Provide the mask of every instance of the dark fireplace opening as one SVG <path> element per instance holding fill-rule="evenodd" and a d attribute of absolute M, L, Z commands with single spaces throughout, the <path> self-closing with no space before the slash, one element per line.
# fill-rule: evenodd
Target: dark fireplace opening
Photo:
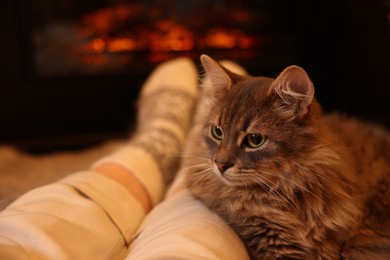
<path fill-rule="evenodd" d="M 4 0 L 1 5 L 1 30 L 4 36 L 0 46 L 6 56 L 1 62 L 2 68 L 0 106 L 0 142 L 13 143 L 30 150 L 85 146 L 111 138 L 127 136 L 134 124 L 135 116 L 135 102 L 142 83 L 154 67 L 161 62 L 175 57 L 188 56 L 199 64 L 199 56 L 205 53 L 217 59 L 231 59 L 246 67 L 250 73 L 274 77 L 285 67 L 292 64 L 303 66 L 308 72 L 314 82 L 318 99 L 323 103 L 325 110 L 341 110 L 387 124 L 384 110 L 388 108 L 388 99 L 374 92 L 384 90 L 378 85 L 389 84 L 384 75 L 388 73 L 389 37 L 389 0 L 327 1 L 314 4 L 308 0 L 287 1 L 283 0 L 262 0 L 252 1 L 230 0 L 165 1 L 159 0 L 82 0 Z M 374 74 L 374 86 L 370 86 L 369 95 L 364 90 L 364 85 L 373 80 L 362 72 Z M 361 101 L 371 95 L 375 101 L 363 105 Z M 352 89 L 356 98 L 351 98 Z M 357 73 L 361 78 L 354 78 Z"/>
<path fill-rule="evenodd" d="M 299 19 L 296 15 L 296 5 L 283 1 L 251 1 L 231 1 L 227 0 L 209 1 L 114 1 L 110 0 L 92 1 L 56 1 L 34 0 L 32 5 L 26 7 L 24 17 L 29 17 L 29 26 L 33 74 L 39 77 L 51 77 L 93 75 L 131 75 L 137 72 L 149 71 L 155 64 L 177 56 L 187 56 L 197 59 L 201 53 L 209 53 L 219 58 L 247 61 L 256 60 L 261 66 L 270 68 L 293 62 L 296 55 L 297 40 L 294 36 Z"/>

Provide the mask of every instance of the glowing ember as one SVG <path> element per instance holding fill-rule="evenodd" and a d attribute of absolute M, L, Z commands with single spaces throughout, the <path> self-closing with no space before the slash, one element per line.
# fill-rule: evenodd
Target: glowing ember
<path fill-rule="evenodd" d="M 100 53 L 104 51 L 105 49 L 105 45 L 106 45 L 104 41 L 102 39 L 98 38 L 99 39 L 95 39 L 91 41 L 90 46 L 92 48 L 89 48 L 95 52 Z"/>
<path fill-rule="evenodd" d="M 200 53 L 230 50 L 222 55 L 226 58 L 250 59 L 260 53 L 264 38 L 247 32 L 254 28 L 251 23 L 253 18 L 251 10 L 235 8 L 223 14 L 223 17 L 213 17 L 208 9 L 189 10 L 187 5 L 180 5 L 185 14 L 191 14 L 188 18 L 179 10 L 173 11 L 167 6 L 163 5 L 162 9 L 158 5 L 148 5 L 137 1 L 132 3 L 125 3 L 107 6 L 101 9 L 86 13 L 72 22 L 68 20 L 52 24 L 36 32 L 35 41 L 40 51 L 36 58 L 40 73 L 49 75 L 57 71 L 64 74 L 69 73 L 104 71 L 124 71 L 138 59 L 143 59 L 150 63 L 156 63 L 179 55 L 183 55 L 196 59 Z"/>
<path fill-rule="evenodd" d="M 136 50 L 136 43 L 134 40 L 127 38 L 114 38 L 116 39 L 109 40 L 107 50 L 110 52 L 115 52 L 132 51 Z"/>
<path fill-rule="evenodd" d="M 121 52 L 142 51 L 159 52 L 184 51 L 208 49 L 229 49 L 236 48 L 245 49 L 255 47 L 259 40 L 252 37 L 237 29 L 230 29 L 221 27 L 211 28 L 203 35 L 197 35 L 188 28 L 175 22 L 170 20 L 158 19 L 149 26 L 141 26 L 129 28 L 125 34 L 121 36 L 115 36 L 115 32 L 120 25 L 124 24 L 134 16 L 139 7 L 134 5 L 126 4 L 104 9 L 87 15 L 83 18 L 84 26 L 80 31 L 87 32 L 96 35 L 106 35 L 91 40 L 86 48 L 90 51 L 97 53 L 108 52 Z"/>

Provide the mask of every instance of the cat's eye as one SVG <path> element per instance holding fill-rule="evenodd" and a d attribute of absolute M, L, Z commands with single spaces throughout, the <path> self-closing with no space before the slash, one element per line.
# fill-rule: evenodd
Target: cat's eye
<path fill-rule="evenodd" d="M 223 132 L 221 128 L 215 125 L 212 125 L 211 128 L 211 133 L 214 138 L 218 140 L 222 140 L 223 136 Z"/>
<path fill-rule="evenodd" d="M 264 143 L 265 139 L 265 137 L 259 134 L 248 134 L 246 137 L 247 143 L 249 147 L 254 148 L 260 147 Z"/>

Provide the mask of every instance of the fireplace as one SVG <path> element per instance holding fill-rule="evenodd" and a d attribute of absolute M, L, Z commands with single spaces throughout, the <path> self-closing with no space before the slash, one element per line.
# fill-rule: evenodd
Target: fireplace
<path fill-rule="evenodd" d="M 204 1 L 93 1 L 87 1 L 80 6 L 80 1 L 55 1 L 46 11 L 47 1 L 37 1 L 33 13 L 32 45 L 34 55 L 33 60 L 36 73 L 41 76 L 75 75 L 98 74 L 127 74 L 132 73 L 136 70 L 149 70 L 155 64 L 173 57 L 183 55 L 197 58 L 201 52 L 219 51 L 229 58 L 258 58 L 268 35 L 259 31 L 266 29 L 265 21 L 266 17 L 258 16 L 254 10 L 258 9 L 258 1 L 245 6 L 239 2 L 228 5 L 229 1 L 220 1 L 210 4 Z M 52 16 L 61 18 L 56 19 Z"/>
<path fill-rule="evenodd" d="M 160 62 L 178 56 L 186 56 L 196 59 L 203 53 L 207 53 L 217 58 L 232 59 L 244 62 L 257 60 L 257 66 L 268 68 L 288 64 L 296 60 L 296 39 L 292 36 L 296 29 L 293 24 L 299 22 L 295 14 L 298 5 L 285 3 L 282 5 L 276 1 L 233 1 L 229 0 L 207 1 L 143 1 L 139 0 L 127 1 L 104 0 L 100 1 L 78 1 L 74 0 L 58 1 L 35 0 L 29 5 L 23 3 L 23 16 L 29 27 L 28 47 L 31 51 L 32 72 L 35 76 L 43 78 L 51 77 L 103 75 L 131 75 L 148 71 Z"/>
<path fill-rule="evenodd" d="M 308 1 L 259 0 L 255 1 L 227 0 L 199 1 L 125 0 L 6 0 L 2 2 L 1 28 L 6 40 L 2 41 L 0 47 L 7 52 L 1 63 L 3 68 L 1 81 L 0 120 L 4 123 L 0 130 L 1 142 L 17 143 L 29 149 L 76 147 L 94 143 L 110 138 L 127 136 L 133 124 L 135 111 L 134 104 L 143 81 L 154 67 L 161 62 L 175 57 L 186 56 L 198 61 L 200 54 L 206 53 L 217 59 L 232 59 L 246 67 L 250 73 L 275 77 L 286 65 L 297 64 L 306 68 L 315 83 L 318 97 L 327 110 L 342 108 L 355 112 L 354 102 L 344 107 L 343 95 L 347 95 L 348 87 L 342 87 L 346 80 L 339 70 L 354 71 L 349 66 L 355 62 L 342 60 L 351 52 L 343 53 L 353 47 L 352 40 L 355 35 L 345 38 L 343 32 L 359 20 L 354 13 L 356 6 L 362 10 L 368 9 L 386 17 L 385 1 L 371 1 L 367 8 L 363 5 L 368 1 L 327 1 L 316 5 Z M 384 61 L 386 56 L 382 54 L 383 60 L 376 60 L 376 69 L 385 71 L 388 64 Z M 388 36 L 376 40 L 385 46 Z M 377 19 L 375 26 L 384 22 Z M 383 47 L 384 53 L 388 52 L 388 48 Z M 367 44 L 362 40 L 358 45 Z"/>

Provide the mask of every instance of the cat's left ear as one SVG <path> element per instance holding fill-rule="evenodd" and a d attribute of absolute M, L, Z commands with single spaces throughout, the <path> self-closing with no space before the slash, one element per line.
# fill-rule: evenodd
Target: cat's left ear
<path fill-rule="evenodd" d="M 232 81 L 227 72 L 225 68 L 223 68 L 220 64 L 210 57 L 204 54 L 200 56 L 200 59 L 206 73 L 206 78 L 208 78 L 211 82 L 214 88 L 218 89 L 219 90 L 229 90 L 232 84 Z"/>
<path fill-rule="evenodd" d="M 301 67 L 293 65 L 286 68 L 275 80 L 272 85 L 272 89 L 278 94 L 284 103 L 295 110 L 296 115 L 303 116 L 307 114 L 310 110 L 311 105 L 313 101 L 314 95 L 314 88 L 313 84 L 305 71 Z"/>

